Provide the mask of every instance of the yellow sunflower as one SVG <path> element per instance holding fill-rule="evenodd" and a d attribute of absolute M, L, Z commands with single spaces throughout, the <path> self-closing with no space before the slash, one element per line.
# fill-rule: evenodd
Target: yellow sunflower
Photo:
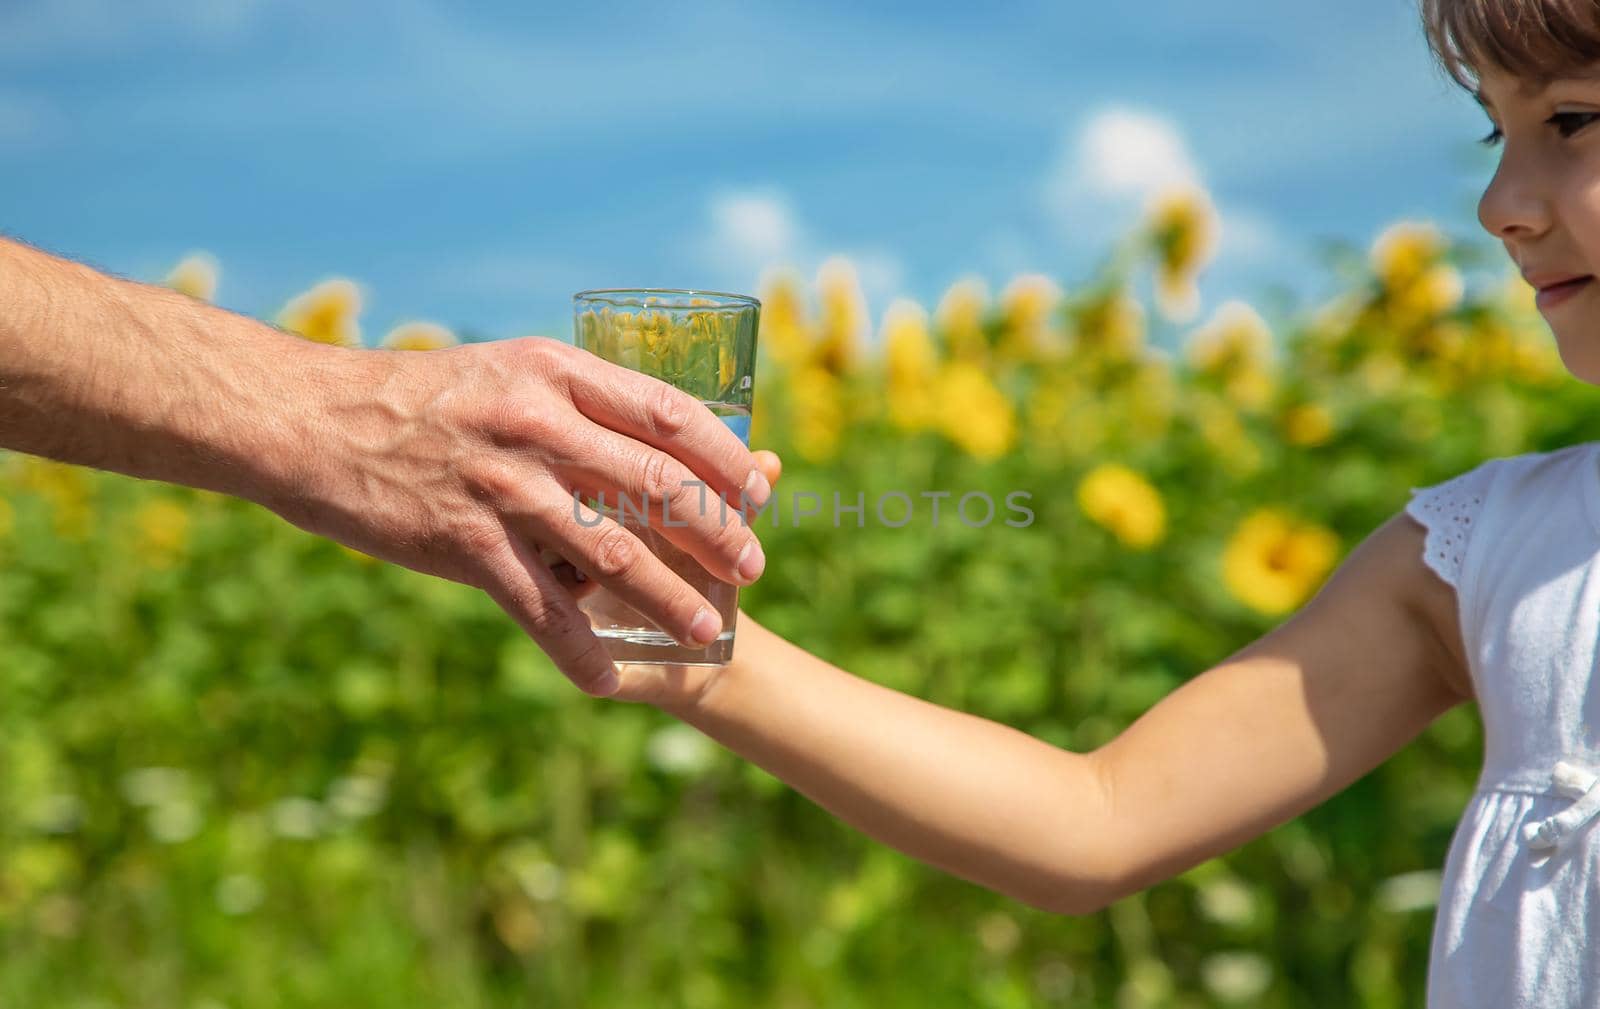
<path fill-rule="evenodd" d="M 355 347 L 362 345 L 358 321 L 362 300 L 359 288 L 351 280 L 336 278 L 318 284 L 310 290 L 292 299 L 279 314 L 279 325 L 312 341 L 340 346 Z"/>
<path fill-rule="evenodd" d="M 983 328 L 989 297 L 988 287 L 981 278 L 967 277 L 957 281 L 943 295 L 935 312 L 935 321 L 951 356 L 975 361 L 984 359 L 989 351 Z"/>
<path fill-rule="evenodd" d="M 956 361 L 945 364 L 935 380 L 934 400 L 942 433 L 971 457 L 982 460 L 991 460 L 1006 454 L 1014 444 L 1017 435 L 1015 412 L 1010 402 L 981 368 L 968 362 Z"/>
<path fill-rule="evenodd" d="M 134 550 L 137 556 L 152 568 L 167 568 L 172 566 L 182 554 L 189 540 L 190 512 L 179 503 L 165 498 L 157 498 L 144 504 L 133 514 Z"/>
<path fill-rule="evenodd" d="M 859 360 L 861 342 L 868 324 L 866 303 L 855 267 L 846 257 L 832 257 L 820 265 L 817 276 L 816 286 L 820 309 L 818 336 L 815 352 L 817 365 L 838 376 L 853 369 Z"/>
<path fill-rule="evenodd" d="M 413 351 L 433 350 L 458 345 L 460 341 L 449 329 L 436 323 L 425 321 L 413 321 L 399 324 L 388 332 L 379 344 L 386 349 Z"/>
<path fill-rule="evenodd" d="M 1188 360 L 1198 372 L 1220 379 L 1231 400 L 1243 407 L 1254 409 L 1264 406 L 1273 391 L 1271 356 L 1272 334 L 1266 323 L 1252 307 L 1243 301 L 1230 300 L 1219 307 L 1208 322 L 1190 337 L 1186 349 Z"/>
<path fill-rule="evenodd" d="M 937 368 L 937 359 L 929 332 L 927 313 L 916 303 L 902 299 L 894 302 L 885 313 L 882 334 L 885 355 L 888 414 L 892 424 L 904 430 L 920 430 L 932 422 L 934 411 L 932 380 Z"/>
<path fill-rule="evenodd" d="M 1145 233 L 1149 235 L 1156 252 L 1156 295 L 1158 307 L 1170 319 L 1181 322 L 1191 320 L 1199 307 L 1198 274 L 1216 253 L 1220 225 L 1218 215 L 1208 193 L 1192 181 L 1164 186 L 1152 195 L 1145 209 Z"/>
<path fill-rule="evenodd" d="M 1081 480 L 1077 489 L 1077 498 L 1080 508 L 1093 521 L 1109 530 L 1124 545 L 1137 550 L 1149 549 L 1162 539 L 1165 527 L 1165 508 L 1160 492 L 1140 474 L 1125 465 L 1109 462 L 1098 465 Z"/>
<path fill-rule="evenodd" d="M 1267 616 L 1286 614 L 1304 602 L 1321 583 L 1337 561 L 1340 541 L 1332 531 L 1313 523 L 1298 521 L 1278 508 L 1261 508 L 1243 519 L 1223 551 L 1222 568 L 1225 587 L 1235 599 Z"/>
<path fill-rule="evenodd" d="M 219 267 L 214 257 L 204 252 L 196 252 L 185 257 L 169 273 L 164 282 L 167 287 L 194 298 L 208 302 L 213 300 L 218 285 Z"/>

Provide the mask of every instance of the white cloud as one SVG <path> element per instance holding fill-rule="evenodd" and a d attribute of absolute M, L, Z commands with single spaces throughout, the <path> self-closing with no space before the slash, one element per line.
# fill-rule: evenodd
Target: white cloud
<path fill-rule="evenodd" d="M 1065 137 L 1056 160 L 1041 183 L 1042 204 L 1061 235 L 1075 251 L 1089 250 L 1098 255 L 1134 225 L 1144 201 L 1152 192 L 1168 184 L 1184 182 L 1202 184 L 1202 174 L 1176 123 L 1161 115 L 1115 103 L 1095 111 Z"/>
<path fill-rule="evenodd" d="M 744 274 L 758 275 L 763 269 L 792 261 L 799 254 L 802 233 L 786 198 L 774 190 L 726 191 L 712 195 L 709 208 L 710 230 L 702 244 L 703 257 L 718 269 L 735 275 Z"/>
<path fill-rule="evenodd" d="M 1203 171 L 1175 120 L 1151 111 L 1117 104 L 1099 108 L 1066 136 L 1057 159 L 1042 183 L 1043 200 L 1061 240 L 1076 252 L 1099 256 L 1136 225 L 1148 198 L 1159 189 L 1178 184 L 1193 184 L 1209 189 Z M 1216 259 L 1202 272 L 1200 282 L 1204 304 L 1213 302 L 1217 284 L 1232 282 L 1283 262 L 1290 249 L 1273 220 L 1255 209 L 1222 203 L 1214 195 L 1220 228 Z"/>
<path fill-rule="evenodd" d="M 842 256 L 852 261 L 869 306 L 880 306 L 902 293 L 907 275 L 901 259 L 890 251 L 877 248 L 842 248 L 817 241 L 799 220 L 787 196 L 777 189 L 720 190 L 709 199 L 707 231 L 692 243 L 703 268 L 711 272 L 715 286 L 742 291 L 757 291 L 763 276 L 773 269 L 788 267 L 809 278 L 829 256 Z"/>
<path fill-rule="evenodd" d="M 1176 125 L 1159 116 L 1125 108 L 1108 108 L 1095 115 L 1082 130 L 1072 153 L 1071 178 L 1099 195 L 1141 197 L 1158 188 L 1171 184 L 1198 180 L 1200 174 Z"/>
<path fill-rule="evenodd" d="M 1107 200 L 1122 204 L 1137 203 L 1154 190 L 1169 184 L 1200 181 L 1201 173 L 1175 123 L 1159 115 L 1123 106 L 1109 106 L 1098 111 L 1066 139 L 1056 163 L 1045 182 L 1044 195 L 1047 205 L 1059 216 L 1072 221 L 1087 210 L 1104 206 Z"/>

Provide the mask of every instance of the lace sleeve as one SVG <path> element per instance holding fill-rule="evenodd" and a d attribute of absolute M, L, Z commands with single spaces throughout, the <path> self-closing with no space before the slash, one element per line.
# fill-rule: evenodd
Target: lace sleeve
<path fill-rule="evenodd" d="M 1485 495 L 1486 468 L 1480 467 L 1439 484 L 1422 488 L 1411 488 L 1412 497 L 1404 510 L 1426 528 L 1424 562 L 1452 587 L 1458 588 L 1470 534 L 1482 507 Z"/>

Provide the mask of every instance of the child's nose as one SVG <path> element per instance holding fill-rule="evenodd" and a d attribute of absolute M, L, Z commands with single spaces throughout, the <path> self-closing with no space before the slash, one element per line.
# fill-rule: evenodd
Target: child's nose
<path fill-rule="evenodd" d="M 1535 167 L 1514 159 L 1509 147 L 1478 204 L 1478 217 L 1481 225 L 1492 235 L 1504 241 L 1525 240 L 1538 236 L 1550 228 L 1552 217 L 1549 202 Z"/>

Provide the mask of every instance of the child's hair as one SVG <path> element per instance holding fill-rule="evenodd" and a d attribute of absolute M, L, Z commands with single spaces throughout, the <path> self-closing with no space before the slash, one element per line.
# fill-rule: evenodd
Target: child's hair
<path fill-rule="evenodd" d="M 1477 92 L 1476 75 L 1488 67 L 1517 78 L 1536 90 L 1559 78 L 1596 76 L 1596 62 L 1600 60 L 1600 5 L 1593 0 L 1421 0 L 1421 15 L 1429 47 L 1440 64 L 1458 84 L 1470 92 Z"/>

